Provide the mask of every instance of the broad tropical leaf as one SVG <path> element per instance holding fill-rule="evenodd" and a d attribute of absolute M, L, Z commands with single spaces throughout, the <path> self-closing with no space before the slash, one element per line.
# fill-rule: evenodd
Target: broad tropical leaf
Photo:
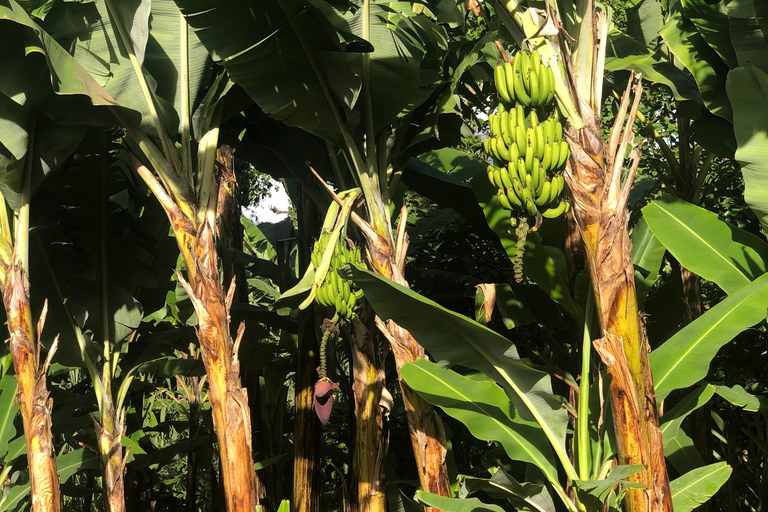
<path fill-rule="evenodd" d="M 625 33 L 614 30 L 609 33 L 608 43 L 606 53 L 605 69 L 609 71 L 632 70 L 643 75 L 643 78 L 653 82 L 663 84 L 669 87 L 677 100 L 701 99 L 694 81 L 658 53 L 647 49 L 644 45 Z"/>
<path fill-rule="evenodd" d="M 701 456 L 694 446 L 691 439 L 681 428 L 683 421 L 694 411 L 708 402 L 715 392 L 715 386 L 708 384 L 704 384 L 690 393 L 670 410 L 666 412 L 662 418 L 664 422 L 660 425 L 664 443 L 664 454 L 676 470 L 682 474 L 695 468 L 702 466 L 704 462 Z"/>
<path fill-rule="evenodd" d="M 766 315 L 765 305 L 768 301 L 768 274 L 764 274 L 753 282 L 735 292 L 677 333 L 649 355 L 658 401 L 663 400 L 672 390 L 685 388 L 697 382 L 706 375 L 710 362 L 720 348 L 743 330 L 760 322 Z"/>
<path fill-rule="evenodd" d="M 506 512 L 501 507 L 491 504 L 486 504 L 475 498 L 451 498 L 437 495 L 422 491 L 416 491 L 415 500 L 423 505 L 430 506 L 445 512 Z"/>
<path fill-rule="evenodd" d="M 760 0 L 730 0 L 725 2 L 729 24 L 731 41 L 738 59 L 738 65 L 745 66 L 750 64 L 760 68 L 763 72 L 768 72 L 768 38 L 764 27 L 765 21 L 768 17 L 768 4 Z"/>
<path fill-rule="evenodd" d="M 718 462 L 693 470 L 670 482 L 670 488 L 675 512 L 690 512 L 710 499 L 730 477 L 732 469 L 726 462 Z"/>
<path fill-rule="evenodd" d="M 723 84 L 729 69 L 719 56 L 705 41 L 699 33 L 693 23 L 685 18 L 680 11 L 670 16 L 660 34 L 664 41 L 672 52 L 694 76 L 705 105 L 712 113 L 728 120 L 732 120 L 732 109 Z"/>
<path fill-rule="evenodd" d="M 419 393 L 425 400 L 441 408 L 449 415 L 464 423 L 473 435 L 479 439 L 487 441 L 498 441 L 503 447 L 512 460 L 518 460 L 530 463 L 539 468 L 554 485 L 558 485 L 557 473 L 551 448 L 538 425 L 529 421 L 522 420 L 503 390 L 492 381 L 468 378 L 423 359 L 402 366 L 401 372 L 408 385 Z"/>
<path fill-rule="evenodd" d="M 729 67 L 733 68 L 738 67 L 738 60 L 732 42 L 732 36 L 727 11 L 726 2 L 721 1 L 715 2 L 703 0 L 682 0 L 685 16 L 693 23 L 701 36 L 718 54 Z"/>
<path fill-rule="evenodd" d="M 545 485 L 530 483 L 520 483 L 501 468 L 497 468 L 490 479 L 467 476 L 460 476 L 459 497 L 465 498 L 473 493 L 481 491 L 486 493 L 491 497 L 499 499 L 505 499 L 518 510 L 528 510 L 542 512 L 554 512 L 556 508 Z"/>
<path fill-rule="evenodd" d="M 643 215 L 653 233 L 670 252 L 683 266 L 707 280 L 715 282 L 728 294 L 735 292 L 766 272 L 766 262 L 768 262 L 768 245 L 757 237 L 747 232 L 720 220 L 716 214 L 707 210 L 668 195 L 664 195 L 643 208 Z"/>
<path fill-rule="evenodd" d="M 768 182 L 764 179 L 768 172 L 768 74 L 756 67 L 749 64 L 731 71 L 728 76 L 727 88 L 733 107 L 733 121 L 738 147 L 735 158 L 741 165 L 745 188 L 744 196 L 747 203 L 758 217 L 764 229 L 768 229 Z"/>
<path fill-rule="evenodd" d="M 632 231 L 632 259 L 635 269 L 635 282 L 638 304 L 642 306 L 650 290 L 659 277 L 659 271 L 665 253 L 665 249 L 661 242 L 654 234 L 649 227 L 645 219 L 640 219 Z"/>
<path fill-rule="evenodd" d="M 348 273 L 364 291 L 367 299 L 382 319 L 392 319 L 405 328 L 431 353 L 437 363 L 443 366 L 461 365 L 477 370 L 490 377 L 504 388 L 523 419 L 537 422 L 545 433 L 567 473 L 576 476 L 565 452 L 565 430 L 568 418 L 562 403 L 553 393 L 549 375 L 532 368 L 520 360 L 516 348 L 510 341 L 482 325 L 447 309 L 402 286 L 363 270 L 349 268 Z M 453 333 L 449 343 L 446 339 L 446 332 Z"/>
<path fill-rule="evenodd" d="M 640 471 L 644 470 L 643 466 L 635 465 L 630 466 L 624 465 L 620 465 L 613 468 L 606 478 L 599 480 L 575 480 L 574 482 L 578 491 L 585 493 L 595 498 L 601 503 L 605 502 L 610 494 L 618 485 L 622 485 L 633 488 L 643 488 L 644 486 L 635 482 L 628 480 L 629 477 Z"/>
<path fill-rule="evenodd" d="M 731 387 L 723 386 L 716 386 L 716 393 L 732 404 L 745 410 L 751 412 L 759 412 L 768 419 L 768 398 L 754 395 L 748 392 L 740 385 Z"/>

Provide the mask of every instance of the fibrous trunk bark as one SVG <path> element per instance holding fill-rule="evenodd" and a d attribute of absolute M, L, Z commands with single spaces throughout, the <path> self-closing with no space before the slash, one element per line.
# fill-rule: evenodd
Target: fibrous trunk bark
<path fill-rule="evenodd" d="M 251 421 L 247 392 L 241 385 L 238 351 L 244 330 L 242 323 L 234 340 L 230 333 L 229 312 L 234 296 L 234 281 L 226 293 L 219 277 L 219 262 L 211 217 L 215 217 L 217 194 L 213 192 L 202 221 L 198 222 L 196 208 L 192 208 L 195 217 L 191 218 L 182 212 L 182 208 L 171 199 L 151 172 L 136 159 L 132 158 L 134 166 L 156 196 L 167 213 L 185 265 L 186 277 L 179 275 L 179 280 L 191 299 L 198 320 L 197 333 L 209 388 L 208 395 L 218 441 L 223 485 L 227 512 L 253 512 L 258 504 L 251 440 Z"/>
<path fill-rule="evenodd" d="M 445 434 L 442 423 L 430 404 L 418 395 L 402 378 L 400 371 L 405 364 L 425 357 L 425 350 L 408 331 L 391 320 L 385 322 L 377 317 L 376 324 L 390 343 L 395 360 L 409 427 L 409 431 L 422 490 L 444 496 L 451 496 L 449 480 L 446 463 L 447 448 Z M 365 223 L 358 223 L 367 241 L 369 259 L 374 270 L 384 277 L 404 286 L 409 286 L 403 274 L 408 244 L 408 239 L 405 230 L 406 209 L 403 205 L 395 238 L 391 243 Z M 430 507 L 425 507 L 428 512 L 435 510 Z"/>
<path fill-rule="evenodd" d="M 29 284 L 25 269 L 17 261 L 5 269 L 5 281 L 3 285 L 3 296 L 7 317 L 7 323 L 10 336 L 9 342 L 18 386 L 18 400 L 21 412 L 26 443 L 31 491 L 31 512 L 58 512 L 60 508 L 60 487 L 57 473 L 51 425 L 52 401 L 49 397 L 46 381 L 47 363 L 39 361 L 40 350 L 39 337 L 44 319 L 42 317 L 36 334 L 33 328 L 29 297 Z"/>
<path fill-rule="evenodd" d="M 122 442 L 123 426 L 123 418 L 117 416 L 112 403 L 105 403 L 104 414 L 101 423 L 94 421 L 98 442 L 105 510 L 107 512 L 126 512 L 124 485 L 124 477 L 126 460 L 123 456 Z"/>
<path fill-rule="evenodd" d="M 298 351 L 297 360 L 294 435 L 293 501 L 291 505 L 294 512 L 319 512 L 319 503 L 317 466 L 319 421 L 315 412 L 313 402 L 313 387 L 316 380 L 317 350 L 314 316 L 314 306 L 299 312 Z M 299 225 L 299 268 L 307 268 L 310 263 L 312 240 L 311 233 L 315 233 L 311 199 L 304 187 L 300 187 L 300 198 L 297 210 Z"/>
<path fill-rule="evenodd" d="M 240 251 L 243 247 L 243 228 L 240 219 L 241 214 L 238 196 L 238 186 L 232 149 L 227 145 L 222 145 L 217 151 L 217 160 L 220 173 L 220 181 L 218 191 L 216 232 L 218 241 L 222 246 Z M 228 264 L 223 265 L 223 283 L 234 282 L 235 286 L 234 296 L 236 301 L 244 303 L 248 302 L 245 267 L 240 263 L 233 260 Z M 258 429 L 254 426 L 260 424 L 260 389 L 258 375 L 255 379 L 247 379 L 250 384 L 249 395 L 256 406 L 251 408 L 252 414 L 252 424 L 251 441 L 253 449 L 253 455 L 258 459 L 262 452 L 257 435 Z M 264 489 L 258 471 L 255 475 L 256 491 L 259 502 L 263 501 L 265 496 Z"/>
<path fill-rule="evenodd" d="M 627 199 L 640 158 L 639 148 L 635 146 L 632 128 L 642 89 L 639 78 L 630 82 L 623 98 L 607 145 L 601 138 L 599 121 L 589 106 L 581 102 L 581 114 L 585 127 L 580 130 L 568 129 L 572 154 L 565 174 L 573 196 L 573 211 L 584 245 L 604 337 L 593 343 L 611 375 L 610 388 L 612 409 L 620 464 L 645 466 L 646 470 L 635 474 L 630 478 L 643 485 L 646 489 L 629 489 L 626 498 L 627 510 L 631 512 L 657 512 L 673 510 L 655 399 L 653 381 L 648 361 L 649 350 L 636 299 L 630 241 L 627 229 L 628 220 Z M 629 170 L 622 186 L 625 155 L 628 147 L 632 147 Z M 630 107 L 630 93 L 635 95 Z"/>
<path fill-rule="evenodd" d="M 353 332 L 351 339 L 353 366 L 353 391 L 355 404 L 356 431 L 354 468 L 358 483 L 357 499 L 359 512 L 384 512 L 386 508 L 386 497 L 383 478 L 383 471 L 386 452 L 383 434 L 383 415 L 380 405 L 385 382 L 384 371 L 382 367 L 374 334 L 369 328 L 369 321 L 372 317 L 372 312 L 364 306 L 357 310 L 361 313 L 352 320 Z"/>

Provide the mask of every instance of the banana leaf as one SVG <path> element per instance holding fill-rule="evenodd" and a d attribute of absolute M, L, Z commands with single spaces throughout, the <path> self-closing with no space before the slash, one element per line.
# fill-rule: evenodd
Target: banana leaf
<path fill-rule="evenodd" d="M 720 220 L 717 214 L 668 195 L 664 195 L 643 208 L 643 216 L 653 233 L 670 252 L 683 266 L 707 280 L 715 282 L 727 293 L 735 292 L 766 272 L 766 262 L 768 262 L 768 245 L 757 237 L 747 232 Z"/>
<path fill-rule="evenodd" d="M 768 301 L 768 274 L 764 274 L 759 278 L 730 295 L 693 322 L 689 324 L 652 352 L 649 357 L 652 370 L 657 398 L 659 402 L 668 396 L 671 391 L 691 386 L 706 376 L 709 365 L 719 349 L 741 332 L 763 320 L 766 314 L 765 305 Z"/>

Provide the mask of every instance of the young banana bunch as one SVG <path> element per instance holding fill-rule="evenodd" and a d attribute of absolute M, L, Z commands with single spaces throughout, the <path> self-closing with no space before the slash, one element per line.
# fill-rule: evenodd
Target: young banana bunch
<path fill-rule="evenodd" d="M 361 251 L 346 236 L 346 227 L 352 204 L 357 194 L 356 189 L 339 195 L 345 200 L 340 213 L 338 204 L 333 201 L 329 207 L 319 239 L 315 243 L 311 257 L 311 261 L 315 271 L 315 275 L 310 294 L 300 306 L 302 310 L 314 300 L 321 305 L 333 308 L 335 312 L 331 322 L 336 323 L 340 318 L 348 321 L 353 318 L 357 301 L 363 296 L 363 290 L 353 288 L 352 283 L 339 275 L 338 270 L 348 264 L 361 268 L 366 267 Z"/>
<path fill-rule="evenodd" d="M 563 128 L 554 105 L 554 86 L 553 71 L 550 67 L 543 65 L 537 51 L 529 53 L 522 51 L 515 56 L 514 64 L 508 63 L 497 66 L 495 73 L 496 86 L 502 100 L 496 113 L 489 116 L 491 135 L 484 140 L 484 150 L 495 162 L 487 168 L 489 181 L 498 189 L 497 196 L 501 206 L 524 217 L 536 219 L 537 225 L 541 217 L 556 218 L 568 211 L 570 205 L 561 198 L 565 185 L 562 175 L 555 174 L 562 170 L 570 155 L 570 147 L 563 137 Z M 549 109 L 551 113 L 541 121 L 536 109 L 530 107 L 538 107 L 538 112 L 544 112 Z"/>

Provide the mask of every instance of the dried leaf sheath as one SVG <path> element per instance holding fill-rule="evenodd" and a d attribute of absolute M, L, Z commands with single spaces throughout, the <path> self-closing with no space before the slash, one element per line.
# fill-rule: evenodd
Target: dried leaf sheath
<path fill-rule="evenodd" d="M 198 319 L 197 333 L 208 380 L 210 400 L 221 460 L 222 476 L 228 512 L 253 511 L 258 503 L 251 443 L 251 419 L 246 390 L 241 385 L 239 361 L 237 355 L 244 328 L 241 324 L 236 340 L 230 335 L 229 312 L 234 296 L 234 286 L 231 285 L 226 295 L 219 279 L 218 256 L 211 224 L 207 218 L 195 229 L 195 221 L 182 213 L 182 209 L 169 197 L 152 173 L 133 157 L 134 166 L 163 206 L 169 219 L 187 271 L 186 279 L 179 274 L 179 280 L 191 299 Z M 208 212 L 215 211 L 216 194 L 212 194 Z"/>
<path fill-rule="evenodd" d="M 24 268 L 18 262 L 11 265 L 4 265 L 3 295 L 10 338 L 9 342 L 18 385 L 18 396 L 22 417 L 27 450 L 32 501 L 31 512 L 56 512 L 60 510 L 60 489 L 56 466 L 51 426 L 51 415 L 52 403 L 47 390 L 46 377 L 48 361 L 44 365 L 39 359 L 39 340 L 34 333 L 29 298 L 29 282 Z M 42 331 L 42 318 L 38 331 Z"/>
<path fill-rule="evenodd" d="M 599 122 L 588 105 L 581 103 L 581 116 L 585 125 L 581 130 L 568 129 L 572 155 L 565 175 L 573 196 L 573 213 L 583 242 L 591 275 L 604 338 L 595 341 L 595 347 L 612 376 L 610 389 L 620 464 L 642 464 L 648 471 L 638 473 L 631 478 L 653 490 L 629 490 L 627 498 L 628 511 L 672 511 L 671 499 L 661 436 L 658 426 L 653 382 L 648 361 L 648 348 L 637 305 L 630 241 L 627 229 L 628 221 L 627 199 L 640 158 L 639 148 L 635 146 L 632 126 L 639 103 L 642 87 L 639 77 L 630 82 L 624 95 L 607 146 L 601 139 Z M 623 181 L 624 156 L 628 147 L 632 147 L 628 172 Z M 634 98 L 630 107 L 631 94 Z"/>

